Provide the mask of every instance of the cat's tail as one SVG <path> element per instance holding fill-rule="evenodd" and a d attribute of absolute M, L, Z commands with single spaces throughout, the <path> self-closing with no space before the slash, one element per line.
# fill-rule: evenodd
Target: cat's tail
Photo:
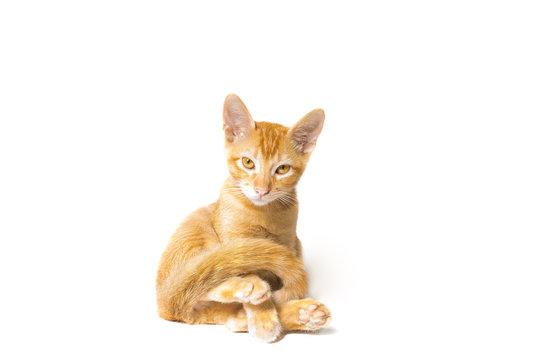
<path fill-rule="evenodd" d="M 281 301 L 303 297 L 307 287 L 307 277 L 301 259 L 297 258 L 291 249 L 266 239 L 242 239 L 226 243 L 208 252 L 177 273 L 172 272 L 158 287 L 157 292 L 159 313 L 162 318 L 173 320 L 179 320 L 189 323 L 195 322 L 193 311 L 195 304 L 200 300 L 211 290 L 230 277 L 262 271 L 269 271 L 279 277 L 283 286 L 273 294 Z"/>

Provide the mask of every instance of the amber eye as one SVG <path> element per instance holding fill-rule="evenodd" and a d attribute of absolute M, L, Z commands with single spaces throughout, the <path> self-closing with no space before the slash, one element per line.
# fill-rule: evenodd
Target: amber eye
<path fill-rule="evenodd" d="M 290 165 L 284 164 L 282 165 L 281 165 L 277 168 L 276 173 L 281 174 L 286 174 L 290 169 Z"/>
<path fill-rule="evenodd" d="M 250 159 L 246 157 L 243 157 L 242 159 L 242 163 L 245 168 L 250 169 L 254 168 L 254 162 Z"/>

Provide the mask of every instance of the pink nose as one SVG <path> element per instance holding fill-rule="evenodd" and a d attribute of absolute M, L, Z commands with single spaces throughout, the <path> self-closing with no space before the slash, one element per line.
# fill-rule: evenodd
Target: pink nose
<path fill-rule="evenodd" d="M 254 188 L 255 191 L 259 196 L 261 198 L 269 193 L 269 189 L 265 188 L 257 187 Z"/>

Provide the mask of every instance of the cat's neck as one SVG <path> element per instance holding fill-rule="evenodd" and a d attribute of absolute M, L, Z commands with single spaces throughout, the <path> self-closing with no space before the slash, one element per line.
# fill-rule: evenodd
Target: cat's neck
<path fill-rule="evenodd" d="M 216 204 L 215 219 L 216 230 L 221 238 L 226 238 L 231 236 L 236 237 L 257 237 L 259 232 L 266 233 L 277 238 L 286 237 L 284 238 L 295 237 L 298 211 L 298 205 L 295 191 L 291 192 L 290 197 L 291 200 L 285 203 L 275 200 L 263 206 L 258 206 L 252 203 L 242 192 L 236 185 L 232 178 L 228 178 L 223 185 L 219 199 Z"/>

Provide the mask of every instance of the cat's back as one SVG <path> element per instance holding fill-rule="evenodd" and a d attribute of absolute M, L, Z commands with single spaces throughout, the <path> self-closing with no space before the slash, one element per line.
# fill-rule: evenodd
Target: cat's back
<path fill-rule="evenodd" d="M 171 237 L 167 246 L 162 256 L 157 279 L 158 283 L 167 277 L 172 267 L 175 263 L 179 263 L 184 264 L 194 257 L 216 246 L 220 243 L 219 239 L 214 229 L 212 220 L 215 209 L 215 203 L 197 209 L 187 216 L 179 226 Z"/>

